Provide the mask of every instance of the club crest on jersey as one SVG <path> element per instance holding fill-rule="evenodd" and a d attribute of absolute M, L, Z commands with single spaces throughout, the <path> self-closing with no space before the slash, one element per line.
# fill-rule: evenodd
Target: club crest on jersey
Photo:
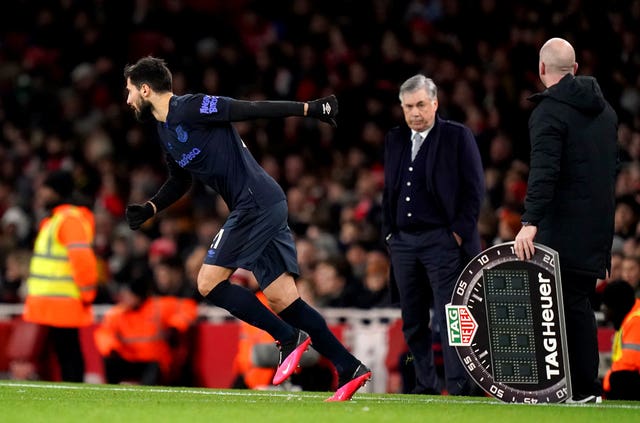
<path fill-rule="evenodd" d="M 178 125 L 175 129 L 178 141 L 182 143 L 186 143 L 188 139 L 188 133 L 180 126 L 182 125 Z"/>

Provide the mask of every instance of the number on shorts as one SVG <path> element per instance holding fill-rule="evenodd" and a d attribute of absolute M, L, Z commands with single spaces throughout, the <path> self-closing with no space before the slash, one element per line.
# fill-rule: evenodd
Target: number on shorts
<path fill-rule="evenodd" d="M 219 231 L 215 236 L 210 247 L 210 249 L 217 249 L 218 246 L 221 240 L 222 236 L 224 232 L 224 228 L 223 228 L 219 230 Z"/>

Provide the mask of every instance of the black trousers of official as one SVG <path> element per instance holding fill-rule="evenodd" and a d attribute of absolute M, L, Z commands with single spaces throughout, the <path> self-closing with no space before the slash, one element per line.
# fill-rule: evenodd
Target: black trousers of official
<path fill-rule="evenodd" d="M 446 327 L 445 312 L 445 305 L 450 303 L 456 281 L 464 266 L 463 253 L 449 229 L 442 228 L 417 233 L 401 232 L 395 233 L 389 240 L 390 255 L 395 279 L 399 292 L 404 336 L 413 358 L 416 376 L 416 386 L 413 392 L 426 394 L 440 392 L 433 354 L 430 315 L 430 306 L 434 311 L 434 324 L 441 328 Z M 445 377 L 445 387 L 450 395 L 469 395 L 474 391 L 475 385 L 469 378 L 454 348 L 449 346 L 446 335 L 442 335 L 442 349 Z"/>
<path fill-rule="evenodd" d="M 83 382 L 85 369 L 84 362 L 84 358 L 81 347 L 78 328 L 63 328 L 48 326 L 48 339 L 52 342 L 57 359 L 60 366 L 62 380 L 69 382 Z"/>
<path fill-rule="evenodd" d="M 597 325 L 590 299 L 594 294 L 597 278 L 569 271 L 563 271 L 561 263 L 561 280 L 568 350 L 572 395 L 577 398 L 592 395 L 601 395 L 602 391 L 598 379 L 599 357 L 597 333 Z"/>

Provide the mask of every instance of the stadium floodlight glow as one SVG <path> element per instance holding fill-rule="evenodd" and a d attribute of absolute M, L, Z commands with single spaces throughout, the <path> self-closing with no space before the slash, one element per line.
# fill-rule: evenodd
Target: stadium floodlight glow
<path fill-rule="evenodd" d="M 519 260 L 515 254 L 513 241 L 491 247 L 482 252 L 467 265 L 457 280 L 451 302 L 446 307 L 448 340 L 450 345 L 454 346 L 463 365 L 473 380 L 489 394 L 503 402 L 526 403 L 560 403 L 571 397 L 570 378 L 558 254 L 551 248 L 535 243 L 535 254 L 530 260 Z"/>

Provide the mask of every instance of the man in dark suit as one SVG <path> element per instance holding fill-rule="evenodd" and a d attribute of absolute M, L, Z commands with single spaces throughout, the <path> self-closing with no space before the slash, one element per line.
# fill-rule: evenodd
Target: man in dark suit
<path fill-rule="evenodd" d="M 598 372 L 599 361 L 596 323 L 589 298 L 593 296 L 598 278 L 604 279 L 610 267 L 612 242 L 614 233 L 615 191 L 617 160 L 617 115 L 605 99 L 594 77 L 574 76 L 578 68 L 573 47 L 565 39 L 553 38 L 545 43 L 539 52 L 539 76 L 546 90 L 529 98 L 538 104 L 530 116 L 529 125 L 531 148 L 531 161 L 522 227 L 515 240 L 515 251 L 520 259 L 529 259 L 534 253 L 534 240 L 555 249 L 559 255 L 572 391 L 573 395 L 567 402 L 601 402 Z"/>
<path fill-rule="evenodd" d="M 391 254 L 392 277 L 397 287 L 403 319 L 403 332 L 411 354 L 416 374 L 416 386 L 412 393 L 431 394 L 440 393 L 433 357 L 430 309 L 432 305 L 434 323 L 441 327 L 446 326 L 445 305 L 450 302 L 456 281 L 467 261 L 480 252 L 480 238 L 477 229 L 477 222 L 484 193 L 484 180 L 481 160 L 474 136 L 464 125 L 439 118 L 436 113 L 438 107 L 437 88 L 432 80 L 419 74 L 410 78 L 401 85 L 399 95 L 406 123 L 390 130 L 385 139 L 385 186 L 383 196 L 383 232 Z M 469 378 L 454 349 L 444 338 L 442 343 L 445 375 L 445 388 L 450 395 L 466 395 L 475 391 L 475 385 Z"/>

